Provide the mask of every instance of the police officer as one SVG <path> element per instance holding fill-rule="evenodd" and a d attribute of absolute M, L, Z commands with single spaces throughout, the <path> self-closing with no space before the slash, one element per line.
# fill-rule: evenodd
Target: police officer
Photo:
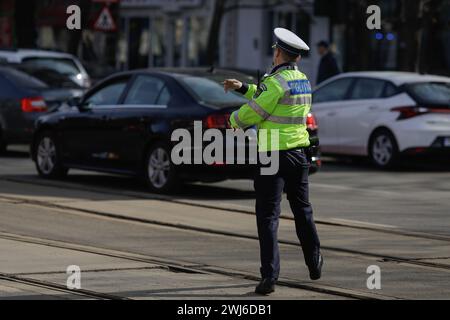
<path fill-rule="evenodd" d="M 315 280 L 320 279 L 323 260 L 320 250 L 320 244 L 313 218 L 313 211 L 308 198 L 308 182 L 309 162 L 305 152 L 310 144 L 306 123 L 306 119 L 311 107 L 311 86 L 306 76 L 298 70 L 297 63 L 300 59 L 301 50 L 309 50 L 308 46 L 297 35 L 283 28 L 276 28 L 274 32 L 277 39 L 274 49 L 273 62 L 274 67 L 270 73 L 263 78 L 259 88 L 253 84 L 242 83 L 235 79 L 228 79 L 223 82 L 225 91 L 232 89 L 245 95 L 250 101 L 232 114 L 230 120 L 232 127 L 244 129 L 255 125 L 258 129 L 258 144 L 259 152 L 279 152 L 279 169 L 275 175 L 263 175 L 259 169 L 255 177 L 254 185 L 256 193 L 256 210 L 258 234 L 260 243 L 261 273 L 262 279 L 254 291 L 259 294 L 269 294 L 275 290 L 275 284 L 279 276 L 280 262 L 277 235 L 280 211 L 280 204 L 283 190 L 285 190 L 295 219 L 296 232 L 301 244 L 306 265 L 309 269 L 310 279 Z M 279 145 L 267 144 L 273 134 L 279 134 Z M 261 129 L 266 129 L 266 139 L 261 139 Z"/>

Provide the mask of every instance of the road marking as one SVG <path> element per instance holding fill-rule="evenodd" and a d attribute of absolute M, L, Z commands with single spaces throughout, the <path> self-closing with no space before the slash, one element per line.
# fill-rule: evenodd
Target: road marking
<path fill-rule="evenodd" d="M 361 191 L 366 192 L 377 193 L 381 195 L 391 196 L 396 195 L 400 195 L 404 196 L 404 193 L 403 193 L 392 191 L 377 190 L 365 188 L 357 187 L 342 186 L 329 184 L 317 183 L 311 183 L 309 184 L 313 187 L 317 187 L 326 188 L 344 191 Z"/>
<path fill-rule="evenodd" d="M 396 190 L 388 191 L 386 190 L 372 189 L 369 187 L 355 187 L 335 185 L 330 184 L 316 183 L 310 183 L 311 188 L 317 187 L 320 188 L 325 188 L 340 191 L 349 192 L 357 192 L 369 194 L 377 195 L 381 197 L 387 197 L 398 200 L 399 199 L 406 199 L 406 198 L 422 202 L 435 203 L 435 201 L 440 201 L 448 198 L 448 191 L 434 190 L 430 191 L 420 190 L 402 190 L 394 191 Z"/>
<path fill-rule="evenodd" d="M 330 218 L 330 220 L 338 222 L 355 224 L 360 225 L 370 226 L 375 227 L 394 228 L 399 228 L 396 226 L 383 224 L 379 224 L 361 221 L 348 219 L 334 218 Z"/>

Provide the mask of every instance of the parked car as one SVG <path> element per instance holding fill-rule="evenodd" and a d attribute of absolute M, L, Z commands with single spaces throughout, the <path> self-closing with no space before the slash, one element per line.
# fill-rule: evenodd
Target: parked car
<path fill-rule="evenodd" d="M 319 135 L 322 153 L 338 155 L 368 156 L 378 168 L 389 168 L 401 163 L 401 159 L 405 156 L 432 154 L 442 154 L 450 156 L 450 78 L 446 77 L 402 72 L 353 72 L 339 75 L 330 79 L 314 90 L 313 97 L 313 110 L 317 118 L 320 129 Z"/>
<path fill-rule="evenodd" d="M 223 70 L 208 71 L 200 69 L 179 69 L 175 71 L 168 70 L 138 70 L 120 73 L 106 79 L 87 92 L 73 109 L 62 111 L 56 111 L 43 116 L 37 122 L 31 152 L 39 174 L 43 177 L 50 178 L 64 176 L 70 168 L 74 168 L 140 176 L 144 177 L 151 189 L 158 192 L 166 192 L 171 190 L 183 180 L 218 181 L 229 178 L 249 178 L 252 174 L 251 165 L 236 165 L 220 163 L 197 165 L 174 165 L 170 156 L 175 143 L 171 141 L 171 133 L 178 128 L 185 128 L 192 131 L 195 120 L 203 121 L 204 128 L 215 128 L 223 131 L 230 127 L 228 120 L 231 113 L 247 101 L 244 97 L 236 93 L 225 93 L 220 82 L 229 77 L 248 81 L 252 79 L 242 74 Z M 311 115 L 308 120 L 312 139 L 318 134 L 314 119 Z M 313 171 L 320 165 L 319 150 L 315 147 L 313 157 Z M 246 144 L 254 143 L 256 138 L 251 136 Z M 225 143 L 226 148 L 232 147 Z"/>
<path fill-rule="evenodd" d="M 62 99 L 59 99 L 58 104 L 53 103 L 50 109 L 54 108 L 67 103 L 69 99 L 80 97 L 86 92 L 86 88 L 82 87 L 68 76 L 57 72 L 53 70 L 44 68 L 40 68 L 18 65 L 9 65 L 16 69 L 25 73 L 41 81 L 47 85 L 51 89 L 55 89 L 55 92 L 59 92 L 59 97 Z"/>
<path fill-rule="evenodd" d="M 31 142 L 34 125 L 34 121 L 41 115 L 49 110 L 56 108 L 63 102 L 72 97 L 72 94 L 66 90 L 56 89 L 49 88 L 45 83 L 27 74 L 10 67 L 0 67 L 0 151 L 4 151 L 8 144 L 27 144 Z"/>
<path fill-rule="evenodd" d="M 12 49 L 10 50 L 0 50 L 0 59 L 9 63 L 19 65 L 22 67 L 37 69 L 49 69 L 66 76 L 81 87 L 86 89 L 91 86 L 91 81 L 89 76 L 82 64 L 76 57 L 71 54 L 53 51 L 24 49 Z"/>

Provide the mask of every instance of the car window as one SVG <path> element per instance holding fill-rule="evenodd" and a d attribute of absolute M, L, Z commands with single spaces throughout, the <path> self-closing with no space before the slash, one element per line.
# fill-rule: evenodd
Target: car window
<path fill-rule="evenodd" d="M 128 79 L 122 79 L 107 85 L 95 92 L 85 100 L 85 104 L 91 107 L 93 106 L 112 105 L 118 104 L 120 98 L 126 86 Z"/>
<path fill-rule="evenodd" d="M 50 69 L 41 69 L 32 67 L 19 66 L 17 69 L 43 82 L 47 85 L 54 88 L 71 88 L 80 89 L 81 87 L 73 78 L 62 74 Z"/>
<path fill-rule="evenodd" d="M 36 89 L 43 89 L 48 88 L 48 86 L 40 80 L 25 73 L 14 69 L 3 69 L 2 72 L 3 76 L 11 83 L 15 86 L 19 88 Z"/>
<path fill-rule="evenodd" d="M 157 103 L 165 85 L 164 81 L 158 78 L 150 76 L 142 75 L 137 76 L 130 89 L 124 102 L 124 104 L 129 105 L 153 105 Z"/>
<path fill-rule="evenodd" d="M 399 91 L 396 86 L 388 82 L 386 82 L 385 92 L 384 93 L 384 97 L 390 97 L 396 95 Z"/>
<path fill-rule="evenodd" d="M 382 80 L 372 79 L 361 79 L 363 78 L 357 80 L 353 88 L 350 98 L 355 100 L 360 99 L 375 99 L 383 97 L 383 93 L 386 82 Z"/>
<path fill-rule="evenodd" d="M 450 83 L 430 83 L 425 83 L 409 84 L 408 87 L 409 91 L 413 96 L 420 104 L 441 105 L 441 104 L 446 105 L 450 104 Z"/>
<path fill-rule="evenodd" d="M 49 69 L 65 75 L 72 76 L 76 76 L 81 73 L 81 72 L 73 60 L 69 58 L 60 58 L 38 57 L 34 57 L 32 58 L 25 58 L 22 63 L 25 66 L 42 69 Z"/>
<path fill-rule="evenodd" d="M 5 80 L 1 74 L 0 75 L 0 99 L 5 98 L 10 98 L 15 96 L 15 90 L 9 82 Z"/>
<path fill-rule="evenodd" d="M 315 91 L 313 95 L 313 103 L 316 103 L 334 101 L 345 100 L 348 91 L 353 81 L 353 78 L 346 78 L 342 79 L 339 79 L 328 84 Z"/>
<path fill-rule="evenodd" d="M 245 104 L 248 100 L 238 93 L 234 91 L 231 91 L 227 93 L 224 90 L 222 85 L 216 81 L 205 77 L 188 76 L 180 77 L 181 82 L 196 99 L 203 102 L 207 103 L 219 108 L 232 106 L 236 106 Z"/>
<path fill-rule="evenodd" d="M 168 105 L 170 101 L 171 96 L 170 92 L 167 87 L 166 85 L 162 90 L 160 94 L 156 103 L 158 105 Z"/>

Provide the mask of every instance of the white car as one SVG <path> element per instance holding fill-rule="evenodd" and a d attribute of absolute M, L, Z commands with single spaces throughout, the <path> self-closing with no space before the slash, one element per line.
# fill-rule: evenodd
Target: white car
<path fill-rule="evenodd" d="M 316 88 L 313 95 L 313 111 L 320 127 L 319 134 L 321 149 L 324 154 L 362 156 L 369 156 L 374 164 L 381 168 L 388 168 L 398 164 L 403 155 L 413 155 L 436 151 L 446 153 L 450 156 L 450 78 L 446 77 L 402 72 L 352 72 L 342 74 L 329 79 Z"/>
<path fill-rule="evenodd" d="M 20 64 L 25 67 L 50 69 L 64 75 L 68 76 L 70 79 L 81 87 L 86 89 L 90 87 L 91 84 L 90 77 L 81 63 L 76 57 L 71 54 L 53 51 L 26 49 L 14 49 L 8 50 L 0 50 L 0 61 L 6 62 L 10 64 Z"/>

